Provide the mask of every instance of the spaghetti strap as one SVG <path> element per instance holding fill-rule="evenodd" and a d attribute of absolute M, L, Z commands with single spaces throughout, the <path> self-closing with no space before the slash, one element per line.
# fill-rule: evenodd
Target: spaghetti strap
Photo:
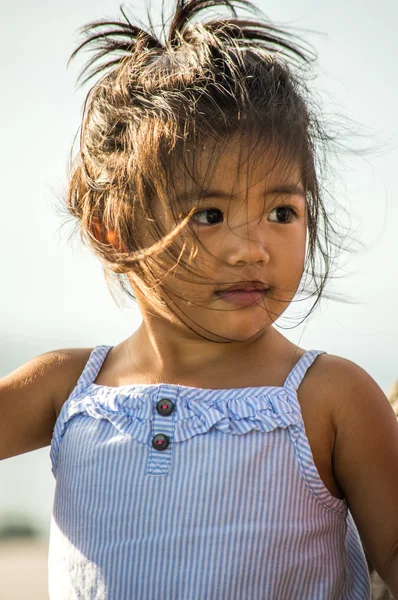
<path fill-rule="evenodd" d="M 69 399 L 73 398 L 79 394 L 94 382 L 108 353 L 113 346 L 99 345 L 93 349 L 85 366 Z"/>
<path fill-rule="evenodd" d="M 75 387 L 63 405 L 59 415 L 56 421 L 51 442 L 50 456 L 52 467 L 52 472 L 55 478 L 56 474 L 60 444 L 65 431 L 68 426 L 76 408 L 76 404 L 72 401 L 81 393 L 84 392 L 97 376 L 102 365 L 108 353 L 112 346 L 99 345 L 93 349 Z"/>
<path fill-rule="evenodd" d="M 296 364 L 288 376 L 283 387 L 292 390 L 296 393 L 307 371 L 317 357 L 321 354 L 326 354 L 326 351 L 316 350 L 307 350 L 303 355 Z"/>

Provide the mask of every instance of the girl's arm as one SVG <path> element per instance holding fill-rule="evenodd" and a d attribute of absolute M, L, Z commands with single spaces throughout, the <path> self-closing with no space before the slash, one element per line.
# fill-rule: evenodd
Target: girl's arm
<path fill-rule="evenodd" d="M 333 468 L 335 476 L 345 496 L 348 505 L 370 558 L 377 572 L 389 588 L 394 597 L 398 598 L 398 426 L 397 419 L 384 393 L 375 382 L 363 369 L 351 362 L 334 356 L 322 355 L 324 371 L 322 376 L 330 405 L 336 435 L 333 456 Z"/>
<path fill-rule="evenodd" d="M 89 349 L 76 349 L 74 350 L 59 350 L 40 355 L 0 380 L 0 460 L 41 448 L 50 444 L 56 419 L 59 408 L 67 398 L 75 385 L 90 353 Z"/>

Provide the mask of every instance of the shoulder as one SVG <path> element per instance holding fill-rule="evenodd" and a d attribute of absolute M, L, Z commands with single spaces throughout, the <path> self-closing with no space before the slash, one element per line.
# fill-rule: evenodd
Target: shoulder
<path fill-rule="evenodd" d="M 50 351 L 37 356 L 33 358 L 15 370 L 1 381 L 19 381 L 23 379 L 26 384 L 32 384 L 37 381 L 45 382 L 45 379 L 50 385 L 51 381 L 57 382 L 60 387 L 64 387 L 71 383 L 76 375 L 83 369 L 93 349 L 83 348 L 77 349 L 62 349 Z"/>
<path fill-rule="evenodd" d="M 359 399 L 358 402 L 366 402 L 366 397 L 375 395 L 385 397 L 383 392 L 375 381 L 365 370 L 355 363 L 347 359 L 335 355 L 327 354 L 321 354 L 316 359 L 308 371 L 302 383 L 303 387 L 312 388 L 317 390 L 317 394 L 321 394 L 323 399 L 331 403 L 335 410 L 341 408 L 348 399 Z"/>
<path fill-rule="evenodd" d="M 331 414 L 337 433 L 337 448 L 339 443 L 347 445 L 354 440 L 355 432 L 362 433 L 366 431 L 374 436 L 376 431 L 382 435 L 391 429 L 396 435 L 396 416 L 386 395 L 369 373 L 352 361 L 336 356 L 324 354 L 319 356 L 315 362 L 312 377 L 312 384 L 317 385 L 322 397 L 331 409 Z"/>
<path fill-rule="evenodd" d="M 48 365 L 69 367 L 85 365 L 94 348 L 69 348 L 67 349 L 56 349 L 41 355 L 39 358 L 43 359 Z"/>
<path fill-rule="evenodd" d="M 70 349 L 59 349 L 47 352 L 38 356 L 25 365 L 36 363 L 36 371 L 46 372 L 48 374 L 55 374 L 64 378 L 68 378 L 68 374 L 72 377 L 78 373 L 80 369 L 83 370 L 88 360 L 93 348 L 72 348 Z"/>
<path fill-rule="evenodd" d="M 93 348 L 73 348 L 71 349 L 58 349 L 44 354 L 38 357 L 43 371 L 46 375 L 49 381 L 53 383 L 52 387 L 53 393 L 53 400 L 56 417 L 58 417 L 62 406 L 74 388 L 87 363 Z"/>
<path fill-rule="evenodd" d="M 334 454 L 336 458 L 340 442 L 347 439 L 353 439 L 352 435 L 354 430 L 360 428 L 370 428 L 376 414 L 379 420 L 381 415 L 394 426 L 394 412 L 385 394 L 376 382 L 365 370 L 355 363 L 349 360 L 338 356 L 327 354 L 323 354 L 318 356 L 308 371 L 299 389 L 301 394 L 312 399 L 316 398 L 316 409 L 326 415 L 334 432 L 335 441 Z"/>
<path fill-rule="evenodd" d="M 91 349 L 70 349 L 66 350 L 57 350 L 40 355 L 30 360 L 0 380 L 0 458 L 6 458 L 34 450 L 50 444 L 55 421 L 63 404 L 75 385 L 89 357 Z"/>

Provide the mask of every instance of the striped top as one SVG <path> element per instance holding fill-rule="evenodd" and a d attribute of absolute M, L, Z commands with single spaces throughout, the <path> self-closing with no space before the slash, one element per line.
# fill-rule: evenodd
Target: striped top
<path fill-rule="evenodd" d="M 305 430 L 296 391 L 306 372 L 321 351 L 308 350 L 296 364 L 282 387 L 255 387 L 228 389 L 205 389 L 169 384 L 129 385 L 114 388 L 93 383 L 111 346 L 96 346 L 70 397 L 64 404 L 55 425 L 50 454 L 56 484 L 49 548 L 49 591 L 51 600 L 95 599 L 100 600 L 298 600 L 370 600 L 370 580 L 359 536 L 346 502 L 331 495 L 318 475 Z"/>

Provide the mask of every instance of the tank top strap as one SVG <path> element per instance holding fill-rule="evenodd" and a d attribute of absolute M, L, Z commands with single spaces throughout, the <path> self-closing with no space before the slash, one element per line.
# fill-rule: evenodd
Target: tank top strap
<path fill-rule="evenodd" d="M 288 376 L 283 387 L 292 390 L 296 393 L 307 371 L 317 357 L 322 354 L 326 354 L 326 351 L 316 350 L 307 350 L 303 355 L 296 364 Z"/>
<path fill-rule="evenodd" d="M 97 345 L 92 351 L 85 366 L 69 399 L 70 399 L 78 395 L 94 382 L 108 353 L 113 346 L 101 345 Z"/>

